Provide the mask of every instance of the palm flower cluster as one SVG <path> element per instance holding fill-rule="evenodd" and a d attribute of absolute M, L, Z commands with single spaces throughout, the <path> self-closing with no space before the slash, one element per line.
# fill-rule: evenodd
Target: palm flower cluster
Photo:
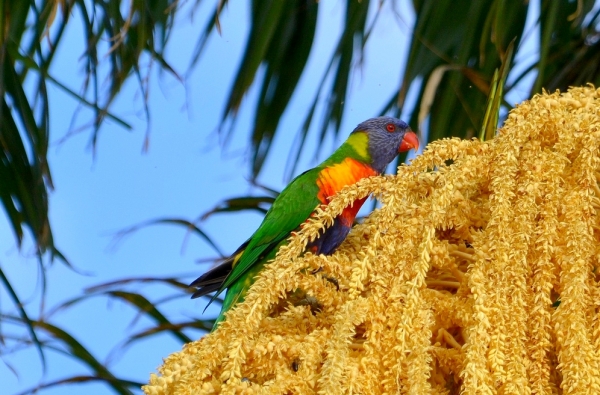
<path fill-rule="evenodd" d="M 144 389 L 147 395 L 235 393 L 255 394 L 372 394 L 395 393 L 426 394 L 571 394 L 600 393 L 600 339 L 598 270 L 600 266 L 600 226 L 597 213 L 600 208 L 600 89 L 585 87 L 559 93 L 538 95 L 512 110 L 496 138 L 487 142 L 450 139 L 434 142 L 408 166 L 401 166 L 396 176 L 372 177 L 344 189 L 295 234 L 254 284 L 243 303 L 228 313 L 227 318 L 216 331 L 169 356 Z M 348 204 L 372 193 L 383 205 L 354 229 L 336 253 L 328 257 L 302 253 L 306 244 Z"/>

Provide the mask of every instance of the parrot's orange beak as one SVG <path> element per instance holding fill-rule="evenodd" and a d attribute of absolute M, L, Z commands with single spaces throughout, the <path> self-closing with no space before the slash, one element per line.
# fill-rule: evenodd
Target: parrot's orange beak
<path fill-rule="evenodd" d="M 418 150 L 419 146 L 419 141 L 415 133 L 411 131 L 407 131 L 404 136 L 401 144 L 400 145 L 398 152 L 405 152 L 410 150 L 411 149 Z"/>

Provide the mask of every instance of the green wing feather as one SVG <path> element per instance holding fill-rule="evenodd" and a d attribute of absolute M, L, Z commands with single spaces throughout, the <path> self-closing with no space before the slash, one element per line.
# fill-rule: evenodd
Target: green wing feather
<path fill-rule="evenodd" d="M 320 203 L 318 196 L 319 188 L 316 183 L 317 177 L 323 166 L 319 166 L 303 173 L 294 179 L 282 192 L 277 198 L 269 210 L 260 226 L 251 238 L 249 243 L 228 277 L 223 283 L 217 294 L 228 288 L 244 275 L 251 267 L 267 254 L 310 216 L 313 211 Z"/>
<path fill-rule="evenodd" d="M 368 138 L 365 133 L 354 133 L 328 158 L 318 166 L 299 175 L 284 189 L 274 202 L 259 227 L 244 246 L 237 250 L 231 261 L 231 271 L 210 301 L 214 301 L 220 293 L 227 289 L 227 293 L 224 299 L 221 311 L 215 322 L 214 329 L 224 318 L 224 313 L 234 305 L 243 300 L 254 279 L 263 268 L 265 263 L 274 258 L 280 246 L 284 244 L 292 231 L 298 228 L 312 213 L 321 202 L 318 197 L 319 191 L 317 180 L 322 170 L 350 158 L 364 161 L 368 161 L 369 157 L 367 151 Z M 207 294 L 205 289 L 200 295 Z M 206 280 L 201 277 L 197 280 Z"/>
<path fill-rule="evenodd" d="M 234 263 L 233 270 L 223 283 L 213 299 L 226 288 L 228 288 L 244 275 L 250 268 L 262 259 L 294 230 L 308 218 L 317 206 L 321 203 L 318 198 L 319 188 L 316 182 L 321 171 L 327 167 L 339 163 L 348 157 L 366 161 L 368 157 L 366 150 L 368 139 L 366 133 L 354 133 L 328 158 L 318 166 L 299 175 L 281 192 L 267 213 L 262 223 L 253 235 L 238 262 Z"/>

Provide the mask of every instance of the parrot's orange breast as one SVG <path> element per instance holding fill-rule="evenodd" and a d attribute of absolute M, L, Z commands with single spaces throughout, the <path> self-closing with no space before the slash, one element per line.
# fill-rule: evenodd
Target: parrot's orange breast
<path fill-rule="evenodd" d="M 368 165 L 351 158 L 346 158 L 340 163 L 325 168 L 320 172 L 316 182 L 319 188 L 318 199 L 324 204 L 328 204 L 330 198 L 344 187 L 355 183 L 361 179 L 367 177 L 379 174 Z"/>

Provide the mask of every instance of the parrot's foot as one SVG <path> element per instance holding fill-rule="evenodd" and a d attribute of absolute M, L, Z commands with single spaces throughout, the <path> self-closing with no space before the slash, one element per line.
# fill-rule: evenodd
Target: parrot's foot
<path fill-rule="evenodd" d="M 294 291 L 287 293 L 286 298 L 280 300 L 278 304 L 274 306 L 273 310 L 271 312 L 270 317 L 276 317 L 281 314 L 285 311 L 287 306 L 291 305 L 296 307 L 299 306 L 309 306 L 312 314 L 315 315 L 322 310 L 322 306 L 323 307 L 316 297 L 299 288 Z"/>
<path fill-rule="evenodd" d="M 323 278 L 334 285 L 335 285 L 337 291 L 341 290 L 340 289 L 339 282 L 336 278 L 329 276 L 323 275 L 322 278 Z"/>
<path fill-rule="evenodd" d="M 293 305 L 296 306 L 309 306 L 312 313 L 314 315 L 319 312 L 322 311 L 322 307 L 323 307 L 319 302 L 317 298 L 311 295 L 305 294 L 305 297 L 301 299 Z"/>
<path fill-rule="evenodd" d="M 339 281 L 335 278 L 324 274 L 320 276 L 334 285 L 335 285 L 337 291 L 339 291 L 340 287 L 339 286 Z M 312 273 L 313 275 L 323 271 L 323 269 L 324 268 L 320 267 L 319 268 L 312 271 Z"/>

